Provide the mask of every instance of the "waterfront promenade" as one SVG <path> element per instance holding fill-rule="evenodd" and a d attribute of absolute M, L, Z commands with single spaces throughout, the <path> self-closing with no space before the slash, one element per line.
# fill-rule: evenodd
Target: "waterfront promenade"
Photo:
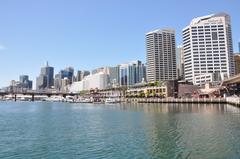
<path fill-rule="evenodd" d="M 230 104 L 235 106 L 240 107 L 240 97 L 236 96 L 229 96 L 231 97 L 221 98 L 163 98 L 151 97 L 139 98 L 119 97 L 119 101 L 125 103 L 180 103 L 205 104 L 210 104 L 214 103 L 221 104 Z M 33 101 L 37 100 L 35 96 L 44 96 L 44 95 L 48 97 L 55 95 L 56 96 L 60 96 L 65 99 L 67 95 L 72 96 L 72 99 L 74 99 L 72 102 L 74 103 L 80 96 L 77 94 L 70 93 L 66 94 L 56 93 L 25 93 L 21 95 L 20 96 L 24 97 L 26 95 L 30 95 L 30 100 L 27 101 Z M 19 97 L 19 96 L 19 94 L 11 94 L 11 100 L 17 101 L 17 97 Z M 98 101 L 100 101 L 105 102 L 108 97 L 98 97 Z M 4 94 L 2 92 L 0 100 L 5 100 L 3 96 L 7 94 Z M 68 101 L 66 100 L 61 100 L 64 101 Z"/>

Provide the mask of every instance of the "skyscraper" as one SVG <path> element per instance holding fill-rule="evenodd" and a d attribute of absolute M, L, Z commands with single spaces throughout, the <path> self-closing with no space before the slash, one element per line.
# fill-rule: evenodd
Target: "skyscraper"
<path fill-rule="evenodd" d="M 47 61 L 46 66 L 41 68 L 41 72 L 39 76 L 37 77 L 36 84 L 36 88 L 37 90 L 42 89 L 51 88 L 54 84 L 54 77 L 53 79 L 54 72 L 54 68 L 49 66 Z"/>
<path fill-rule="evenodd" d="M 180 79 L 184 79 L 184 57 L 183 48 L 182 46 L 178 46 L 176 52 L 176 56 L 177 70 L 177 78 Z"/>
<path fill-rule="evenodd" d="M 77 81 L 82 81 L 84 78 L 85 77 L 91 74 L 89 73 L 91 72 L 87 71 L 83 70 L 85 71 L 78 70 L 80 71 L 77 71 Z"/>
<path fill-rule="evenodd" d="M 170 29 L 163 29 L 161 30 L 157 30 L 150 32 L 146 34 L 146 40 L 147 60 L 147 81 L 150 82 L 161 81 L 168 80 L 172 80 L 176 79 L 176 52 L 175 35 L 175 31 Z"/>
<path fill-rule="evenodd" d="M 119 81 L 121 86 L 127 85 L 127 86 L 136 84 L 145 81 L 145 68 L 144 64 L 141 63 L 141 61 L 133 61 L 126 64 L 121 64 L 119 67 L 119 75 L 120 81 Z"/>
<path fill-rule="evenodd" d="M 118 66 L 112 67 L 109 68 L 109 76 L 110 82 L 113 87 L 119 86 L 119 64 Z"/>
<path fill-rule="evenodd" d="M 72 67 L 66 67 L 66 68 L 62 70 L 61 69 L 59 73 L 55 75 L 54 84 L 55 89 L 59 91 L 62 90 L 63 87 L 67 84 L 71 84 L 75 81 L 74 72 L 74 68 Z"/>
<path fill-rule="evenodd" d="M 191 21 L 190 25 L 183 29 L 183 38 L 184 60 L 184 67 L 185 79 L 197 85 L 201 85 L 207 82 L 218 82 L 225 77 L 233 76 L 234 72 L 233 54 L 232 41 L 230 16 L 224 13 L 217 13 L 219 14 L 214 14 L 196 18 Z M 222 79 L 214 79 L 217 73 Z"/>
<path fill-rule="evenodd" d="M 21 84 L 21 87 L 24 88 L 28 89 L 32 89 L 32 82 L 33 81 L 29 80 L 29 76 L 27 75 L 20 75 L 19 80 Z"/>

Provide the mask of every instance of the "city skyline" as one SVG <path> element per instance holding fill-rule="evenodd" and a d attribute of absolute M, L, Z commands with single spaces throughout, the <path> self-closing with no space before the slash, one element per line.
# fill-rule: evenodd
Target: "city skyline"
<path fill-rule="evenodd" d="M 146 63 L 145 33 L 155 29 L 168 28 L 172 28 L 176 30 L 176 44 L 180 45 L 182 40 L 181 35 L 182 29 L 188 25 L 190 20 L 196 17 L 221 12 L 227 12 L 231 17 L 234 53 L 238 51 L 239 31 L 239 18 L 238 11 L 240 4 L 236 1 L 230 4 L 225 0 L 217 3 L 208 1 L 194 2 L 199 8 L 191 8 L 192 2 L 189 0 L 180 2 L 173 0 L 166 2 L 156 2 L 152 3 L 132 1 L 132 2 L 123 1 L 114 3 L 109 1 L 93 2 L 82 2 L 72 1 L 68 3 L 61 1 L 55 1 L 49 2 L 45 1 L 37 2 L 31 2 L 26 0 L 22 2 L 2 2 L 0 8 L 0 16 L 3 22 L 0 28 L 0 61 L 4 67 L 0 72 L 2 75 L 0 81 L 0 87 L 7 86 L 12 79 L 17 79 L 20 74 L 27 74 L 35 83 L 35 78 L 39 72 L 39 68 L 42 67 L 44 62 L 48 60 L 57 72 L 65 67 L 72 66 L 77 70 L 91 70 L 98 67 L 105 66 L 112 66 L 129 61 L 136 60 L 140 60 Z M 164 8 L 157 10 L 158 6 L 171 6 L 172 12 Z M 145 9 L 150 12 L 145 13 Z M 90 5 L 94 2 L 94 6 Z"/>

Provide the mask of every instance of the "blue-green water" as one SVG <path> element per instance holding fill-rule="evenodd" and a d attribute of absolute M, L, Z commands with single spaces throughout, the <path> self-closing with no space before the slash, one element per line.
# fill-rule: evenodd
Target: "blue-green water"
<path fill-rule="evenodd" d="M 240 158 L 240 109 L 226 105 L 210 105 L 148 104 L 101 105 L 86 104 L 53 103 L 35 102 L 0 102 L 0 158 L 15 159 L 23 158 L 24 159 L 46 158 L 57 159 L 64 158 L 69 159 L 73 158 L 86 159 L 104 158 L 115 159 L 130 159 L 134 158 L 138 159 L 167 158 L 192 158 L 201 159 L 208 158 L 212 159 L 229 158 Z"/>

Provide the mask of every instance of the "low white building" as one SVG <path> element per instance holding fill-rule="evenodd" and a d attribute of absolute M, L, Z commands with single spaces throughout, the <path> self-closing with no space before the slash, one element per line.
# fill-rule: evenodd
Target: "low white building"
<path fill-rule="evenodd" d="M 69 91 L 70 92 L 77 93 L 83 90 L 88 90 L 97 88 L 100 89 L 104 89 L 108 88 L 109 84 L 109 75 L 105 73 L 101 72 L 87 76 L 81 81 L 75 82 L 71 85 L 70 84 Z"/>

